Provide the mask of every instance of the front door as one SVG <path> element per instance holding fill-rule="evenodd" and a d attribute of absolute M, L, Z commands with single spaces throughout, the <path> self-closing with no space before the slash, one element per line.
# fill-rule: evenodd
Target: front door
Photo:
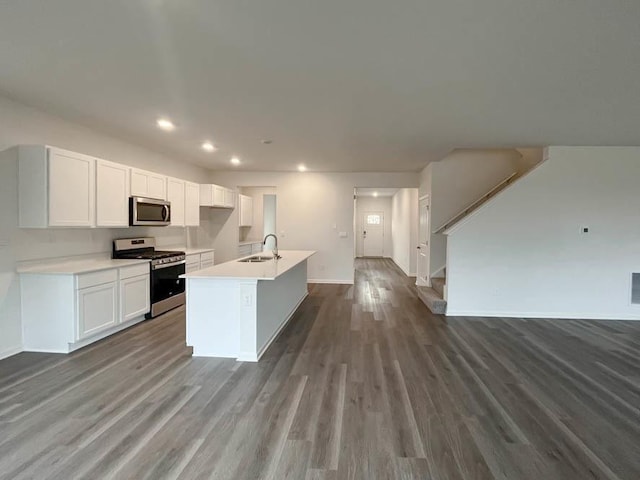
<path fill-rule="evenodd" d="M 384 253 L 384 217 L 383 212 L 364 212 L 363 225 L 363 256 L 368 257 L 383 257 Z"/>
<path fill-rule="evenodd" d="M 417 265 L 417 274 L 416 285 L 429 285 L 429 257 L 430 219 L 429 211 L 430 205 L 428 196 L 419 200 L 419 239 Z"/>

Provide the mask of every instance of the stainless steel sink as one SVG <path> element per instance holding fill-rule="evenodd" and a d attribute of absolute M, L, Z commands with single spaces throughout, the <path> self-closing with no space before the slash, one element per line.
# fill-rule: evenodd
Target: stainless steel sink
<path fill-rule="evenodd" d="M 237 261 L 239 262 L 246 263 L 256 263 L 265 262 L 271 260 L 273 260 L 273 257 L 269 256 L 254 256 L 243 259 Z"/>

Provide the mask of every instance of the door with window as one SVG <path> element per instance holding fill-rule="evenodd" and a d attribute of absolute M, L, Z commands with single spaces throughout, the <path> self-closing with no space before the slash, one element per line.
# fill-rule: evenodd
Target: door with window
<path fill-rule="evenodd" d="M 373 211 L 375 212 L 364 212 L 363 221 L 363 256 L 368 257 L 383 257 L 384 251 L 384 217 L 383 212 Z"/>
<path fill-rule="evenodd" d="M 430 254 L 429 250 L 430 228 L 430 206 L 429 197 L 424 197 L 419 200 L 419 237 L 417 265 L 417 275 L 416 284 L 424 286 L 429 284 L 429 266 Z"/>

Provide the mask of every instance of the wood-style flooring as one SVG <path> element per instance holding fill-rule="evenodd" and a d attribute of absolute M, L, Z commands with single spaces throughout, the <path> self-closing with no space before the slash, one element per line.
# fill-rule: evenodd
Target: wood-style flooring
<path fill-rule="evenodd" d="M 417 297 L 411 280 L 388 260 L 358 260 L 355 285 L 314 285 L 293 319 L 258 364 L 193 357 L 185 346 L 184 312 L 179 310 L 139 325 L 71 355 L 23 353 L 0 362 L 0 479 L 75 479 L 331 479 L 537 479 L 640 479 L 640 322 L 448 318 L 432 315 Z"/>

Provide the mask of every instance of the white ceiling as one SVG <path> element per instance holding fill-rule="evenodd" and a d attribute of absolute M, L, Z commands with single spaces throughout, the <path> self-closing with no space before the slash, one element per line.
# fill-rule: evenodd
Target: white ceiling
<path fill-rule="evenodd" d="M 92 2 L 84 0 L 0 1 L 0 91 L 12 98 L 192 162 L 227 170 L 232 152 L 242 157 L 244 170 L 289 170 L 302 161 L 313 171 L 413 171 L 456 147 L 504 147 L 556 145 L 640 145 L 640 2 L 636 0 L 396 0 L 253 1 L 243 0 L 115 0 Z M 179 125 L 171 134 L 156 130 L 154 122 L 159 115 L 167 115 Z M 223 148 L 213 155 L 198 151 L 203 139 L 213 139 Z M 273 139 L 272 145 L 262 145 L 261 139 Z"/>

